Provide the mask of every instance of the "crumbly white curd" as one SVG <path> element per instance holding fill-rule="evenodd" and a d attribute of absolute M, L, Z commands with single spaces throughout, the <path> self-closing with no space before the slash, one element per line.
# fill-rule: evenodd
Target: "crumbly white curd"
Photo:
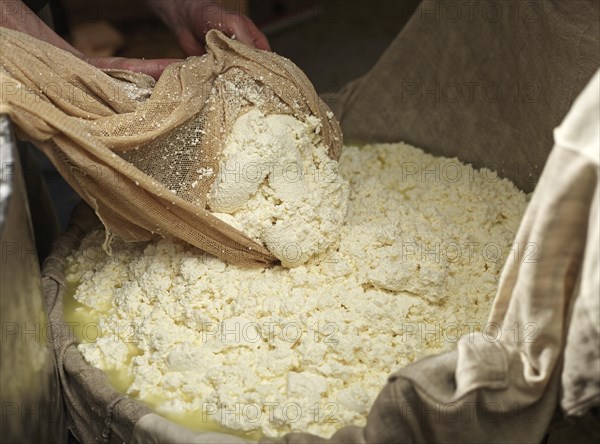
<path fill-rule="evenodd" d="M 208 195 L 208 207 L 219 217 L 266 247 L 287 267 L 294 267 L 307 262 L 309 258 L 323 252 L 339 241 L 340 229 L 346 219 L 348 196 L 348 184 L 339 174 L 338 162 L 327 157 L 328 149 L 320 140 L 321 121 L 313 115 L 302 121 L 288 115 L 274 114 L 265 116 L 258 108 L 254 108 L 236 120 L 224 148 L 218 176 Z"/>
<path fill-rule="evenodd" d="M 309 195 L 324 187 L 303 175 L 304 182 L 276 183 L 284 174 L 277 172 L 238 189 L 225 181 L 216 181 L 208 202 L 214 211 L 229 215 L 222 217 L 269 245 L 276 245 L 284 265 L 266 269 L 245 269 L 230 265 L 182 243 L 165 239 L 143 244 L 116 244 L 110 257 L 102 251 L 103 232 L 91 232 L 69 259 L 67 280 L 73 284 L 79 311 L 97 324 L 94 336 L 78 345 L 87 362 L 101 369 L 126 375 L 128 394 L 154 406 L 158 412 L 198 428 L 210 421 L 234 432 L 278 435 L 297 430 L 328 436 L 346 424 L 364 425 L 369 409 L 391 372 L 423 356 L 452 348 L 463 334 L 475 334 L 484 327 L 504 260 L 512 258 L 512 242 L 526 205 L 526 195 L 488 170 L 477 170 L 454 159 L 434 157 L 404 143 L 345 147 L 327 197 Z M 283 144 L 254 150 L 276 166 L 292 163 L 316 165 L 329 160 L 315 152 Z M 270 121 L 249 115 L 239 125 L 272 125 L 283 134 L 294 132 L 297 141 L 309 136 L 311 122 Z M 301 252 L 295 260 L 289 259 L 281 246 L 293 245 Z M 239 149 L 224 161 L 247 163 Z M 307 203 L 316 207 L 314 213 L 293 214 Z"/>

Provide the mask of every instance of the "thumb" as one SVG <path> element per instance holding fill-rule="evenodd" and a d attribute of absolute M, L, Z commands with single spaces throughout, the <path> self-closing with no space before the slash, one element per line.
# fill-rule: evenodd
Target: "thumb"
<path fill-rule="evenodd" d="M 267 39 L 264 35 L 249 18 L 241 14 L 235 13 L 226 13 L 226 14 L 223 20 L 222 29 L 226 34 L 231 37 L 235 35 L 235 38 L 239 41 L 251 47 L 269 51 L 271 50 Z"/>
<path fill-rule="evenodd" d="M 146 74 L 157 80 L 168 65 L 182 60 L 176 59 L 152 59 L 148 60 L 118 57 L 98 57 L 96 58 L 90 58 L 86 61 L 92 65 L 100 69 L 116 69 L 142 73 Z"/>

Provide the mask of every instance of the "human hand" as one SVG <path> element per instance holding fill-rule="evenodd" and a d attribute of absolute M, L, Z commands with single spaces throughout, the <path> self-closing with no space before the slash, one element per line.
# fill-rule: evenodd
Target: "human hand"
<path fill-rule="evenodd" d="M 145 0 L 169 26 L 173 31 L 186 55 L 201 55 L 205 53 L 205 34 L 212 29 L 217 29 L 249 46 L 270 51 L 270 46 L 265 36 L 258 29 L 251 20 L 242 14 L 226 11 L 219 4 L 206 0 Z M 147 74 L 157 80 L 169 64 L 179 61 L 175 59 L 158 59 L 150 60 L 115 57 L 99 57 L 97 58 L 84 58 L 91 64 L 101 69 L 122 69 Z"/>
<path fill-rule="evenodd" d="M 114 69 L 127 70 L 144 73 L 158 79 L 166 66 L 179 60 L 171 59 L 158 59 L 154 60 L 132 59 L 117 57 L 89 57 L 83 54 L 59 36 L 43 22 L 24 4 L 18 0 L 0 0 L 0 26 L 6 27 L 11 29 L 25 33 L 51 44 L 71 53 L 89 63 L 101 69 Z"/>
<path fill-rule="evenodd" d="M 201 55 L 205 53 L 203 42 L 205 33 L 212 29 L 218 29 L 246 44 L 261 49 L 270 50 L 267 39 L 248 18 L 241 14 L 228 12 L 215 3 L 204 0 L 146 0 L 169 25 L 176 34 L 183 49 L 189 55 Z M 18 31 L 23 32 L 45 41 L 69 52 L 101 69 L 118 69 L 144 73 L 158 79 L 168 65 L 179 60 L 173 59 L 160 59 L 150 60 L 115 57 L 88 57 L 70 45 L 53 31 L 19 0 L 0 0 L 0 25 Z"/>
<path fill-rule="evenodd" d="M 124 70 L 146 74 L 157 80 L 168 65 L 181 60 L 175 59 L 139 59 L 119 57 L 88 57 L 82 56 L 83 59 L 92 65 L 100 69 L 106 70 L 110 69 L 117 70 Z"/>
<path fill-rule="evenodd" d="M 239 41 L 249 46 L 264 50 L 270 51 L 268 40 L 249 18 L 239 13 L 226 11 L 220 5 L 209 0 L 146 0 L 149 5 L 174 33 L 186 55 L 205 55 L 205 34 L 212 29 L 220 30 L 230 37 L 234 37 Z"/>

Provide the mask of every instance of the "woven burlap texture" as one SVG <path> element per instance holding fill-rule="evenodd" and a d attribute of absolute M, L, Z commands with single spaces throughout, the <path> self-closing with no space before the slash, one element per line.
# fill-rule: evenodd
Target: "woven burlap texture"
<path fill-rule="evenodd" d="M 68 426 L 81 443 L 101 442 L 108 443 L 118 443 L 129 442 L 135 425 L 140 418 L 151 412 L 146 406 L 116 391 L 109 385 L 106 375 L 100 370 L 89 365 L 77 349 L 78 342 L 74 334 L 74 325 L 65 323 L 63 303 L 66 290 L 65 270 L 67 257 L 78 247 L 84 235 L 94 228 L 100 228 L 100 223 L 88 206 L 80 205 L 74 211 L 69 229 L 54 245 L 52 253 L 45 261 L 42 272 L 42 284 L 58 372 L 66 410 Z"/>
<path fill-rule="evenodd" d="M 229 262 L 245 266 L 258 266 L 273 263 L 275 259 L 268 250 L 214 216 L 206 208 L 206 195 L 217 176 L 220 156 L 230 129 L 237 118 L 252 107 L 257 107 L 266 114 L 287 114 L 304 121 L 311 114 L 322 121 L 322 137 L 332 159 L 340 156 L 342 142 L 341 130 L 336 120 L 328 118 L 329 108 L 321 101 L 310 82 L 298 67 L 288 60 L 275 54 L 250 48 L 213 30 L 206 35 L 207 55 L 194 57 L 168 67 L 157 82 L 145 75 L 119 71 L 101 71 L 67 52 L 22 33 L 0 27 L 2 47 L 0 73 L 1 91 L 0 112 L 9 113 L 21 137 L 32 142 L 45 153 L 65 179 L 95 211 L 107 229 L 107 249 L 113 234 L 127 241 L 146 241 L 157 235 L 176 237 Z"/>

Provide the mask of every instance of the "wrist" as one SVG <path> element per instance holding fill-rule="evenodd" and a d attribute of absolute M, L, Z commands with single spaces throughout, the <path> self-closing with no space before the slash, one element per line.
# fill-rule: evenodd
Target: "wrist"
<path fill-rule="evenodd" d="M 20 0 L 16 0 L 8 1 L 0 0 L 0 26 L 27 34 L 33 37 L 46 42 L 71 53 L 80 58 L 83 58 L 83 54 L 72 46 L 49 27 Z"/>

